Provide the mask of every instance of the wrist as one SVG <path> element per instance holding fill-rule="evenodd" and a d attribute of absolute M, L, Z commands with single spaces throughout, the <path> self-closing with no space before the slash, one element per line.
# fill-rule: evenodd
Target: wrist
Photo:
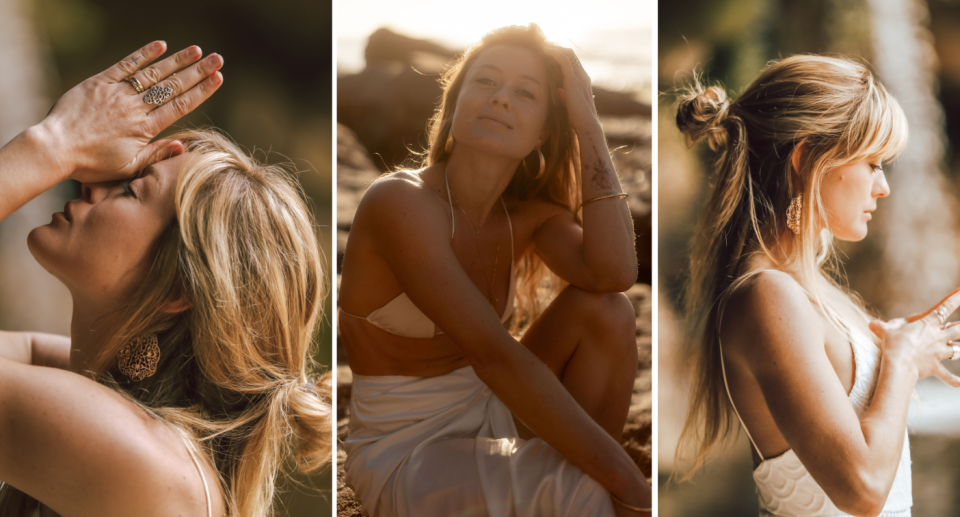
<path fill-rule="evenodd" d="M 587 121 L 573 125 L 574 132 L 577 134 L 578 139 L 582 142 L 586 139 L 588 139 L 605 142 L 602 126 L 597 116 L 591 116 Z"/>
<path fill-rule="evenodd" d="M 76 167 L 66 161 L 66 141 L 63 137 L 60 126 L 48 117 L 39 123 L 25 130 L 21 135 L 25 140 L 25 144 L 38 161 L 38 167 L 37 174 L 49 175 L 57 182 L 67 179 Z"/>
<path fill-rule="evenodd" d="M 884 351 L 882 358 L 885 367 L 896 373 L 904 375 L 909 379 L 915 382 L 919 380 L 920 372 L 913 355 L 907 350 L 900 348 L 893 349 Z"/>

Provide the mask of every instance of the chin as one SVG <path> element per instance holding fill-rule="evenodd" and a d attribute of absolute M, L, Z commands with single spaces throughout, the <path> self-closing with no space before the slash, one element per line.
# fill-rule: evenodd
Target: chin
<path fill-rule="evenodd" d="M 55 236 L 53 235 L 54 231 L 51 227 L 46 225 L 35 228 L 28 234 L 27 241 L 28 248 L 35 259 L 42 267 L 56 277 L 60 278 L 56 271 L 56 256 L 54 242 Z"/>

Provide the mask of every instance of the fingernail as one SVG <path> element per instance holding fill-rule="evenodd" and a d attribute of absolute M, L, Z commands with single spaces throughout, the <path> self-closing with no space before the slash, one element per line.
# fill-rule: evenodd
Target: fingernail
<path fill-rule="evenodd" d="M 151 49 L 155 51 L 161 51 L 164 47 L 166 43 L 162 40 L 154 42 L 151 46 Z"/>
<path fill-rule="evenodd" d="M 187 53 L 190 58 L 196 58 L 203 54 L 199 46 L 193 46 L 188 49 L 188 53 Z"/>

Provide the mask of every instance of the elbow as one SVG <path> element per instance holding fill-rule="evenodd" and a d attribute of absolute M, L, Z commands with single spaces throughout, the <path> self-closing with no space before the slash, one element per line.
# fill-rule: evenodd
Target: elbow
<path fill-rule="evenodd" d="M 831 499 L 840 510 L 853 516 L 862 517 L 875 517 L 881 513 L 886 502 L 893 480 L 882 479 L 888 476 L 881 476 L 870 469 L 863 469 L 855 474 L 839 486 L 835 487 Z"/>
<path fill-rule="evenodd" d="M 596 292 L 618 293 L 627 291 L 636 283 L 637 277 L 637 271 L 635 267 L 632 268 L 620 268 L 607 270 L 601 277 L 596 279 L 592 290 Z"/>

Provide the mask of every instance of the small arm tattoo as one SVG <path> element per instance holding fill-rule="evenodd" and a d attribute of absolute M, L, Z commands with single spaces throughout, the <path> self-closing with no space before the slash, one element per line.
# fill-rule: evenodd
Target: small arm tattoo
<path fill-rule="evenodd" d="M 591 178 L 591 182 L 594 187 L 599 190 L 605 190 L 614 188 L 614 183 L 615 174 L 604 162 L 600 154 L 597 150 L 595 146 L 592 146 L 597 158 L 591 168 L 594 172 Z"/>

